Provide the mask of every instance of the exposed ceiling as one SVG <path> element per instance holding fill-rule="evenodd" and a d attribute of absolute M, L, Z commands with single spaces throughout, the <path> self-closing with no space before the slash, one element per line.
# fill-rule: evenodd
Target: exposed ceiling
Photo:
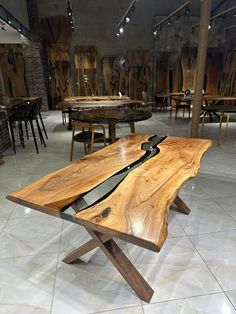
<path fill-rule="evenodd" d="M 15 29 L 1 19 L 0 20 L 0 42 L 1 44 L 8 43 L 21 43 L 21 34 Z"/>

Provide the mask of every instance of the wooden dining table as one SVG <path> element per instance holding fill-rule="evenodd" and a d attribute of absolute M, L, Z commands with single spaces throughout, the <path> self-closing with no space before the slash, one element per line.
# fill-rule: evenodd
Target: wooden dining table
<path fill-rule="evenodd" d="M 64 101 L 59 104 L 59 107 L 62 111 L 62 115 L 63 125 L 65 122 L 65 118 L 64 116 L 67 112 L 69 116 L 69 120 L 67 129 L 70 130 L 72 129 L 71 122 L 71 116 L 72 112 L 88 110 L 92 109 L 107 108 L 114 108 L 112 109 L 119 108 L 137 108 L 141 106 L 142 106 L 142 102 L 138 100 L 131 100 L 125 97 L 124 99 L 122 98 L 118 98 L 118 97 L 110 99 L 109 100 L 107 96 L 96 96 L 99 98 L 94 99 L 94 98 L 89 100 L 88 97 L 81 100 L 82 95 L 78 97 L 70 99 Z"/>
<path fill-rule="evenodd" d="M 66 263 L 76 262 L 78 258 L 97 247 L 99 247 L 121 274 L 130 286 L 143 301 L 150 302 L 154 291 L 119 247 L 113 238 L 118 238 L 158 253 L 163 246 L 168 234 L 168 220 L 170 204 L 174 203 L 178 210 L 185 214 L 190 214 L 190 209 L 178 195 L 185 182 L 196 175 L 199 168 L 202 155 L 211 145 L 211 140 L 166 136 L 162 137 L 148 134 L 132 134 L 110 145 L 67 166 L 43 177 L 18 190 L 7 195 L 8 200 L 83 226 L 91 236 L 91 240 L 69 254 L 62 260 Z M 91 194 L 98 189 L 102 192 L 96 199 L 91 199 Z"/>
<path fill-rule="evenodd" d="M 220 115 L 217 115 L 216 111 L 214 108 L 223 109 L 228 107 L 233 108 L 236 104 L 236 97 L 234 96 L 230 96 L 210 95 L 204 95 L 202 98 L 202 111 L 205 111 L 205 108 L 208 112 L 210 117 L 210 121 L 212 121 L 212 113 L 218 117 L 220 119 Z M 189 106 L 191 106 L 194 100 L 194 96 L 191 96 L 193 97 L 187 99 L 180 95 L 174 95 L 173 97 L 172 95 L 172 100 L 179 103 L 185 103 Z M 224 103 L 218 105 L 219 102 Z M 174 108 L 170 109 L 173 110 L 173 109 Z"/>
<path fill-rule="evenodd" d="M 100 109 L 94 109 L 72 113 L 71 118 L 73 120 L 89 123 L 108 124 L 109 133 L 109 137 L 108 141 L 113 143 L 117 140 L 116 135 L 116 123 L 129 123 L 132 133 L 135 133 L 135 127 L 134 122 L 145 120 L 151 118 L 152 114 L 148 111 L 140 109 L 127 109 L 129 108 L 121 109 L 104 108 Z"/>

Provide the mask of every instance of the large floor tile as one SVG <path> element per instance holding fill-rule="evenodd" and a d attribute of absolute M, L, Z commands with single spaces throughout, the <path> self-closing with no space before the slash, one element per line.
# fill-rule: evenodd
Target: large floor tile
<path fill-rule="evenodd" d="M 45 214 L 36 210 L 30 208 L 17 204 L 16 204 L 11 216 L 11 219 L 18 218 L 30 218 L 34 216 L 43 217 L 45 217 Z"/>
<path fill-rule="evenodd" d="M 97 252 L 90 262 L 86 264 L 82 262 L 68 265 L 62 262 L 59 264 L 54 295 L 52 313 L 55 314 L 61 314 L 68 313 L 72 314 L 83 313 L 91 313 L 133 306 L 141 306 L 140 299 L 139 299 L 116 269 L 110 263 L 107 259 L 105 260 L 102 252 Z"/>
<path fill-rule="evenodd" d="M 59 243 L 61 234 L 62 220 L 46 215 L 38 217 L 38 216 L 25 219 L 23 218 L 10 219 L 4 229 L 4 230 L 0 236 L 0 257 L 12 257 L 28 255 L 39 253 L 45 253 L 58 252 L 59 248 Z"/>
<path fill-rule="evenodd" d="M 236 290 L 231 290 L 233 291 L 227 291 L 226 294 L 235 308 L 236 310 Z"/>
<path fill-rule="evenodd" d="M 232 197 L 216 198 L 215 200 L 230 216 L 236 220 L 236 196 Z"/>
<path fill-rule="evenodd" d="M 151 302 L 157 302 L 189 297 L 212 293 L 221 292 L 222 290 L 205 264 L 187 237 L 178 238 L 172 238 L 167 240 L 160 253 L 155 253 L 129 244 L 128 247 L 129 256 L 140 272 L 142 274 L 153 289 L 154 293 Z"/>
<path fill-rule="evenodd" d="M 16 205 L 13 203 L 9 201 L 5 198 L 5 193 L 0 196 L 0 219 L 8 219 L 11 215 Z"/>
<path fill-rule="evenodd" d="M 189 215 L 183 215 L 179 214 L 176 219 L 181 226 L 188 235 L 201 234 L 219 231 L 224 231 L 236 229 L 236 221 L 232 219 L 232 217 L 223 210 L 215 201 L 211 200 L 203 200 L 199 199 L 197 200 L 192 200 L 189 206 L 191 211 Z"/>
<path fill-rule="evenodd" d="M 197 249 L 204 260 L 209 267 L 220 284 L 225 291 L 230 290 L 236 289 L 236 233 L 236 229 L 231 231 L 214 233 L 206 235 L 192 236 L 190 238 L 194 245 Z"/>
<path fill-rule="evenodd" d="M 151 304 L 152 305 L 145 305 L 143 306 L 145 314 L 155 314 L 159 313 L 166 314 L 214 314 L 236 314 L 236 311 L 225 295 L 222 293 L 218 294 L 215 294 L 202 296 L 191 298 L 167 302 Z"/>
<path fill-rule="evenodd" d="M 57 254 L 41 254 L 32 256 L 14 258 L 0 259 L 0 313 L 32 313 L 43 314 L 50 313 L 54 285 L 57 260 Z"/>
<path fill-rule="evenodd" d="M 1 218 L 0 223 L 0 233 L 1 233 L 7 221 L 7 219 L 3 220 Z"/>

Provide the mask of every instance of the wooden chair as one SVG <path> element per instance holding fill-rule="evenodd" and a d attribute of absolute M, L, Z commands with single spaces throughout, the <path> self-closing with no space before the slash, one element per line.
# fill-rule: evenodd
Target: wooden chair
<path fill-rule="evenodd" d="M 185 110 L 186 108 L 188 111 L 188 116 L 190 119 L 191 109 L 191 100 L 189 100 L 187 99 L 182 101 L 176 100 L 175 105 L 175 119 L 177 119 L 177 116 L 179 109 L 183 109 L 183 116 L 184 118 Z"/>
<path fill-rule="evenodd" d="M 70 160 L 71 162 L 73 158 L 74 146 L 74 142 L 81 142 L 84 144 L 84 148 L 85 154 L 90 153 L 92 152 L 93 148 L 94 142 L 101 140 L 103 140 L 104 144 L 104 146 L 106 146 L 106 142 L 105 129 L 103 125 L 97 124 L 89 124 L 78 121 L 72 120 L 72 138 L 71 147 Z M 96 129 L 98 128 L 102 129 L 102 132 L 95 132 L 95 128 Z M 80 130 L 82 131 L 76 134 L 75 135 L 76 130 Z"/>

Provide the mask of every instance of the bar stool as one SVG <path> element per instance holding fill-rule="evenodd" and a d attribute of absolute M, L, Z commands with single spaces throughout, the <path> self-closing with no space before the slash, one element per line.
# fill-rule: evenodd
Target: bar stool
<path fill-rule="evenodd" d="M 26 126 L 26 130 L 27 138 L 29 138 L 27 125 L 29 122 L 31 129 L 32 133 L 37 154 L 39 154 L 39 152 L 37 142 L 33 121 L 36 121 L 37 128 L 40 140 L 42 144 L 46 147 L 46 144 L 39 125 L 38 118 L 39 113 L 40 109 L 39 110 L 40 103 L 36 101 L 34 102 L 27 103 L 25 102 L 21 102 L 12 106 L 9 111 L 9 123 L 10 129 L 13 145 L 14 152 L 16 153 L 15 137 L 13 129 L 13 124 L 16 123 L 18 124 L 20 141 L 22 146 L 25 147 L 24 137 L 24 133 L 23 129 L 22 122 L 24 122 Z"/>

